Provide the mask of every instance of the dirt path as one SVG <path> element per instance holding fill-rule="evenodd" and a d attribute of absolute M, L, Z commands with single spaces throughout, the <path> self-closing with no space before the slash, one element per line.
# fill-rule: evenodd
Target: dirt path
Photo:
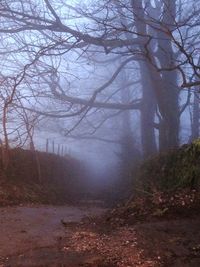
<path fill-rule="evenodd" d="M 160 267 L 200 267 L 200 217 L 198 216 L 191 218 L 172 218 L 169 220 L 161 220 L 139 223 L 132 225 L 120 225 L 120 221 L 113 225 L 96 222 L 92 216 L 100 215 L 106 211 L 102 208 L 78 207 L 62 206 L 64 207 L 40 206 L 32 207 L 0 208 L 0 267 L 28 267 L 32 266 L 39 267 L 81 267 Z M 85 223 L 80 223 L 81 219 L 86 216 L 90 219 Z"/>
<path fill-rule="evenodd" d="M 58 206 L 60 207 L 52 206 L 34 206 L 32 207 L 16 207 L 0 208 L 0 263 L 3 262 L 1 266 L 20 266 L 40 266 L 40 264 L 49 264 L 54 261 L 53 258 L 59 258 L 62 256 L 58 253 L 57 249 L 62 238 L 67 236 L 69 231 L 65 225 L 66 223 L 69 227 L 71 224 L 80 222 L 83 217 L 88 217 L 100 215 L 105 211 L 103 208 L 96 207 L 94 208 L 88 207 Z M 69 264 L 76 261 L 77 256 L 76 253 L 71 253 L 69 258 Z M 23 262 L 23 254 L 29 255 Z M 45 260 L 45 256 L 49 255 L 47 260 Z M 54 262 L 59 263 L 59 259 Z M 30 261 L 26 260 L 30 257 Z M 56 248 L 56 251 L 52 251 Z M 51 257 L 49 257 L 51 253 Z"/>

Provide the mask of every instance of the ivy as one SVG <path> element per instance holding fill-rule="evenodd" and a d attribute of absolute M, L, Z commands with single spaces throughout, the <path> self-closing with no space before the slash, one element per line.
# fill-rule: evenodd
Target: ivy
<path fill-rule="evenodd" d="M 163 153 L 147 161 L 142 165 L 136 178 L 133 185 L 139 184 L 148 191 L 155 187 L 159 190 L 165 190 L 169 191 L 178 189 L 179 188 L 192 188 L 196 189 L 200 187 L 200 138 L 189 145 L 184 145 L 178 149 L 169 151 L 167 153 Z"/>

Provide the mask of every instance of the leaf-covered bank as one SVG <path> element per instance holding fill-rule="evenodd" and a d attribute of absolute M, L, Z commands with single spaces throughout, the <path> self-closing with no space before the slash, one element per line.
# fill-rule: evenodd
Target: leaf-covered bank
<path fill-rule="evenodd" d="M 80 161 L 68 156 L 62 157 L 54 154 L 36 151 L 25 150 L 17 148 L 9 151 L 10 156 L 9 165 L 6 171 L 3 168 L 2 160 L 0 158 L 0 205 L 13 205 L 27 203 L 59 204 L 61 204 L 65 202 L 74 200 L 78 195 L 80 193 L 81 183 L 80 175 L 82 167 Z"/>
<path fill-rule="evenodd" d="M 134 181 L 134 185 L 144 189 L 145 190 L 151 190 L 155 189 L 163 191 L 173 191 L 179 189 L 187 188 L 194 189 L 199 189 L 200 185 L 200 139 L 199 139 L 188 145 L 184 145 L 178 149 L 171 150 L 166 153 L 160 154 L 147 161 L 143 163 L 139 170 L 136 180 Z"/>

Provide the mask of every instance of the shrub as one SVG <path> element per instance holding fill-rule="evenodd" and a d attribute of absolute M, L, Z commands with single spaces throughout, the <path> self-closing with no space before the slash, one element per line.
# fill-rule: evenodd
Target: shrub
<path fill-rule="evenodd" d="M 135 187 L 143 188 L 143 190 L 152 191 L 153 188 L 157 190 L 165 191 L 169 191 L 178 189 L 183 188 L 191 188 L 198 189 L 200 185 L 200 138 L 189 145 L 184 145 L 178 149 L 175 149 L 158 155 L 142 164 L 136 178 L 134 182 Z"/>

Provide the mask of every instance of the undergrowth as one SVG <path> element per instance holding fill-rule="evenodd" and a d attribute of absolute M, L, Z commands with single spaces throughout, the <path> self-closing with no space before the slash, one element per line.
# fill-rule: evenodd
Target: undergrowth
<path fill-rule="evenodd" d="M 200 185 L 200 139 L 199 139 L 188 145 L 184 145 L 178 149 L 171 150 L 166 153 L 162 153 L 149 160 L 142 164 L 138 172 L 137 177 L 134 181 L 134 187 L 136 191 L 142 191 L 147 193 L 155 190 L 162 191 L 172 191 L 189 188 L 190 189 L 199 189 Z"/>

